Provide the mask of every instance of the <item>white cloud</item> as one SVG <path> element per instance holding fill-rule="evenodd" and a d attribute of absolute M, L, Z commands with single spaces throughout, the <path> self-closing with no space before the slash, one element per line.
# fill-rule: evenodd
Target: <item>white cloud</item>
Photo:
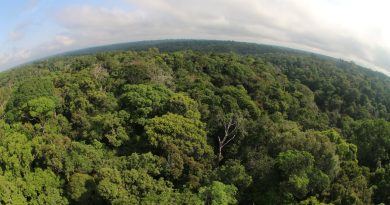
<path fill-rule="evenodd" d="M 16 41 L 21 40 L 24 36 L 25 34 L 23 32 L 19 31 L 13 31 L 8 34 L 8 39 L 11 41 Z"/>
<path fill-rule="evenodd" d="M 11 42 L 16 42 L 22 40 L 26 35 L 26 31 L 28 27 L 29 27 L 31 23 L 30 21 L 26 21 L 26 22 L 19 24 L 10 32 L 8 34 L 8 38 L 7 40 Z"/>
<path fill-rule="evenodd" d="M 121 9 L 109 9 L 97 7 L 85 6 L 72 6 L 64 8 L 64 9 L 56 14 L 56 18 L 59 25 L 65 29 L 64 34 L 74 39 L 77 43 L 76 45 L 79 47 L 89 46 L 124 41 L 134 40 L 134 36 L 138 35 L 140 40 L 144 36 L 146 36 L 149 29 L 147 25 L 147 19 L 142 12 L 134 11 L 136 12 L 127 12 Z"/>
<path fill-rule="evenodd" d="M 27 0 L 25 3 L 25 9 L 28 10 L 32 10 L 37 7 L 40 2 L 40 0 Z"/>
<path fill-rule="evenodd" d="M 41 43 L 34 47 L 29 49 L 22 49 L 14 48 L 6 50 L 0 53 L 0 68 L 2 67 L 6 68 L 18 65 L 34 59 L 41 58 L 47 56 L 53 55 L 71 49 L 75 42 L 72 38 L 64 35 L 57 35 L 52 40 L 45 42 Z"/>
<path fill-rule="evenodd" d="M 29 50 L 20 50 L 16 51 L 4 52 L 0 53 L 0 65 L 3 65 L 12 64 L 16 61 L 22 61 L 30 58 L 32 54 L 33 53 Z"/>
<path fill-rule="evenodd" d="M 57 51 L 66 49 L 68 47 L 72 46 L 75 42 L 75 40 L 67 36 L 61 35 L 57 35 L 59 36 L 55 36 L 54 40 L 51 41 L 40 46 L 38 47 L 42 50 L 53 51 Z"/>
<path fill-rule="evenodd" d="M 61 33 L 37 47 L 44 53 L 88 46 L 127 41 L 173 38 L 195 38 L 226 39 L 276 44 L 318 52 L 336 57 L 354 61 L 389 74 L 390 70 L 390 27 L 386 21 L 390 18 L 390 13 L 386 11 L 390 6 L 390 2 L 383 0 L 366 1 L 362 0 L 262 0 L 155 0 L 121 0 L 134 6 L 134 10 L 127 10 L 123 8 L 106 8 L 95 6 L 83 6 L 77 5 L 65 7 L 56 13 L 55 18 L 58 25 L 61 29 Z"/>

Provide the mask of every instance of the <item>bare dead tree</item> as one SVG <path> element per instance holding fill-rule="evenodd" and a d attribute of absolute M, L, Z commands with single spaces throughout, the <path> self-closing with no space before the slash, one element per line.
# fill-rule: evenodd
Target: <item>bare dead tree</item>
<path fill-rule="evenodd" d="M 224 131 L 224 135 L 222 136 L 218 136 L 219 150 L 218 158 L 218 162 L 221 162 L 223 158 L 223 153 L 222 155 L 223 148 L 236 138 L 240 124 L 239 121 L 235 115 L 230 115 L 230 116 L 224 119 L 223 121 Z"/>
<path fill-rule="evenodd" d="M 91 71 L 92 74 L 96 80 L 100 81 L 109 75 L 108 71 L 100 64 L 97 64 Z M 103 90 L 103 86 L 101 84 L 100 89 L 101 92 Z"/>

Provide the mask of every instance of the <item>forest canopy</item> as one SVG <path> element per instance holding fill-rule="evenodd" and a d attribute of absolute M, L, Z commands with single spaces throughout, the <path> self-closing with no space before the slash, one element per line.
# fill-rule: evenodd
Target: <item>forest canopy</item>
<path fill-rule="evenodd" d="M 237 43 L 188 41 L 184 43 L 164 42 L 145 50 L 101 51 L 80 55 L 76 53 L 35 62 L 0 74 L 0 204 L 227 204 L 295 204 L 299 205 L 330 204 L 339 205 L 390 204 L 390 77 L 341 60 L 278 48 L 260 47 Z"/>

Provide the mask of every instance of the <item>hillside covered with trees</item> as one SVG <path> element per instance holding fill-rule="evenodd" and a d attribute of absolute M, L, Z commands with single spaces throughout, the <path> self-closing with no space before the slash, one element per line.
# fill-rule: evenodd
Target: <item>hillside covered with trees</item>
<path fill-rule="evenodd" d="M 230 42 L 204 41 L 170 41 L 166 42 L 139 44 L 133 49 L 124 46 L 122 51 L 98 49 L 87 50 L 36 62 L 0 74 L 0 204 L 118 204 L 254 204 L 341 205 L 390 204 L 390 78 L 380 73 L 368 70 L 349 62 L 282 48 Z"/>

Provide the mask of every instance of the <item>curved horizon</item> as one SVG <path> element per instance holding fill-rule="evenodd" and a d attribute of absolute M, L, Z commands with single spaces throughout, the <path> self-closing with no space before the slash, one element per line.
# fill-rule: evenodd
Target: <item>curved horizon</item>
<path fill-rule="evenodd" d="M 36 58 L 7 68 L 0 71 L 0 72 L 10 70 L 16 68 L 33 63 L 39 61 L 61 56 L 72 55 L 79 55 L 92 54 L 102 52 L 106 52 L 108 47 L 113 46 L 122 46 L 127 47 L 123 50 L 132 50 L 132 44 L 145 43 L 149 43 L 153 44 L 148 48 L 152 48 L 159 43 L 165 42 L 168 43 L 175 43 L 183 41 L 205 41 L 226 42 L 243 43 L 252 44 L 258 46 L 276 47 L 282 49 L 287 49 L 293 51 L 306 52 L 311 54 L 320 55 L 331 58 L 338 59 L 348 62 L 354 63 L 364 68 L 371 69 L 369 70 L 375 71 L 390 77 L 390 72 L 382 71 L 373 69 L 364 65 L 362 65 L 351 60 L 336 57 L 321 53 L 317 53 L 312 51 L 296 48 L 287 47 L 282 45 L 269 44 L 249 42 L 242 41 L 228 40 L 204 39 L 189 39 L 191 38 L 186 39 L 182 38 L 183 39 L 169 39 L 147 40 L 133 41 L 99 45 L 81 48 L 56 53 L 49 55 Z M 123 49 L 113 49 L 109 49 L 108 51 L 119 51 Z M 94 49 L 98 49 L 100 51 L 94 51 Z"/>
<path fill-rule="evenodd" d="M 390 2 L 383 0 L 372 2 L 361 0 L 354 1 L 328 0 L 313 1 L 305 0 L 270 1 L 264 0 L 248 0 L 244 1 L 226 0 L 197 1 L 159 0 L 120 0 L 114 1 L 94 0 L 75 0 L 67 1 L 29 0 L 25 1 L 16 0 L 1 3 L 0 14 L 0 70 L 8 69 L 33 60 L 65 52 L 96 46 L 145 40 L 180 39 L 201 39 L 228 40 L 280 46 L 302 50 L 354 62 L 359 65 L 378 71 L 390 76 L 390 26 L 386 23 L 390 16 L 386 9 L 390 6 Z"/>

